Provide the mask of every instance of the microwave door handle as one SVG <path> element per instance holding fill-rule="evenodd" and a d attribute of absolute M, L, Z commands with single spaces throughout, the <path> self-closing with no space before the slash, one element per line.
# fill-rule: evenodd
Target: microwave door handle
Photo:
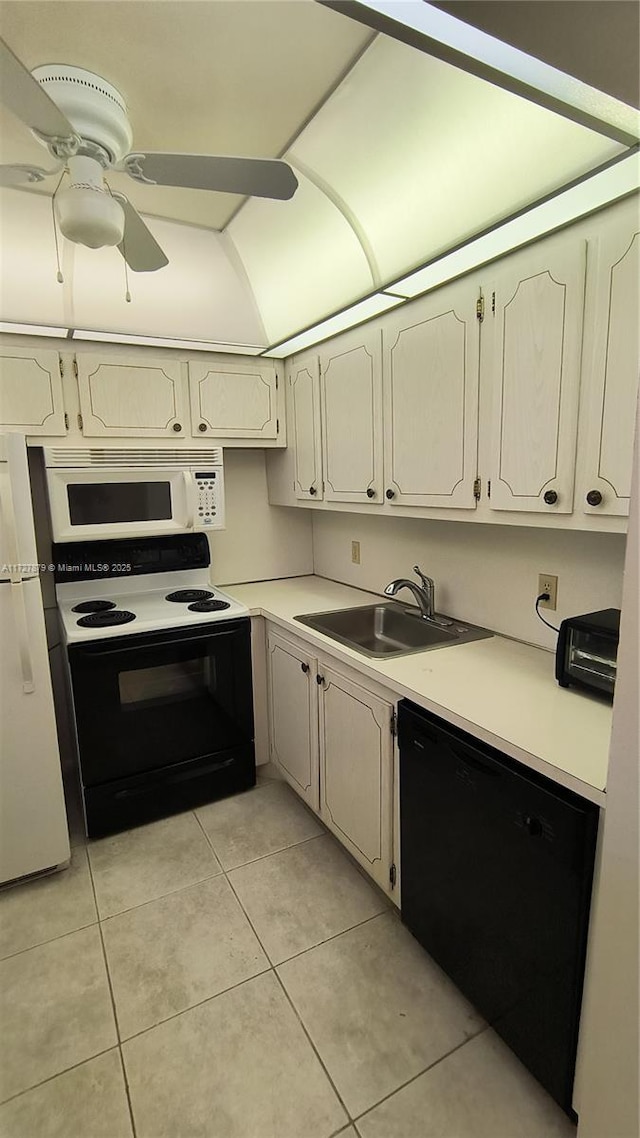
<path fill-rule="evenodd" d="M 27 694 L 32 694 L 35 690 L 33 674 L 33 667 L 29 641 L 28 626 L 23 583 L 19 581 L 11 581 L 10 586 L 13 605 L 13 612 L 17 636 L 17 645 L 21 671 L 23 691 Z"/>
<path fill-rule="evenodd" d="M 196 491 L 195 482 L 191 470 L 183 470 L 183 476 L 185 489 L 186 507 L 187 514 L 186 517 L 186 529 L 193 529 L 195 525 L 196 504 L 195 500 L 196 496 Z"/>

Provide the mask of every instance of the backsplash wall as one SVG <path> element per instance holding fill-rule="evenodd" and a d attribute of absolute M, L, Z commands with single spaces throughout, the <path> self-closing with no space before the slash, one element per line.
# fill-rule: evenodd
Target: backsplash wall
<path fill-rule="evenodd" d="M 313 572 L 311 519 L 308 511 L 269 505 L 267 494 L 265 451 L 258 449 L 239 449 L 229 448 L 224 451 L 226 529 L 209 534 L 212 559 L 211 573 L 213 582 L 219 585 L 308 574 Z"/>
<path fill-rule="evenodd" d="M 553 650 L 557 637 L 534 615 L 538 573 L 556 574 L 559 578 L 557 612 L 542 611 L 549 622 L 558 625 L 563 617 L 609 607 L 620 607 L 626 536 L 619 534 L 600 534 L 417 519 L 368 517 L 358 514 L 318 512 L 313 515 L 314 571 L 321 576 L 378 593 L 395 577 L 413 577 L 412 567 L 417 564 L 436 581 L 436 610 L 485 626 L 503 634 Z M 361 565 L 351 563 L 351 542 L 360 541 Z M 409 591 L 398 594 L 398 599 L 412 603 Z"/>

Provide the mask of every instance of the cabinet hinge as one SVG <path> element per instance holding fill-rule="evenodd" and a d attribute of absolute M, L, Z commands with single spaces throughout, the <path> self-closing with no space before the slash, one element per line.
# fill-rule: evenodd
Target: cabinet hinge
<path fill-rule="evenodd" d="M 473 486 L 473 495 L 475 500 L 479 501 L 481 497 L 481 480 L 478 476 L 474 481 Z"/>
<path fill-rule="evenodd" d="M 64 412 L 64 420 L 65 430 L 69 431 L 69 418 L 68 413 Z"/>
<path fill-rule="evenodd" d="M 63 378 L 64 376 L 64 368 L 63 361 L 61 356 L 59 356 L 59 367 L 60 377 Z"/>
<path fill-rule="evenodd" d="M 277 371 L 275 374 L 275 387 L 277 391 L 279 387 L 279 377 Z"/>
<path fill-rule="evenodd" d="M 82 414 L 78 413 L 77 418 L 78 428 L 83 431 L 83 419 Z"/>
<path fill-rule="evenodd" d="M 485 306 L 484 296 L 481 293 L 478 298 L 476 304 L 476 316 L 478 321 L 481 322 L 484 320 Z"/>
<path fill-rule="evenodd" d="M 488 480 L 487 485 L 487 497 L 490 498 L 491 496 L 491 480 Z"/>
<path fill-rule="evenodd" d="M 278 435 L 279 431 L 279 418 L 277 418 L 276 421 L 276 432 Z"/>
<path fill-rule="evenodd" d="M 495 315 L 496 307 L 496 294 L 494 290 L 492 293 L 492 301 L 491 306 L 492 314 Z"/>
<path fill-rule="evenodd" d="M 395 887 L 397 879 L 397 870 L 395 864 L 391 864 L 389 871 L 389 881 L 391 888 Z"/>
<path fill-rule="evenodd" d="M 390 721 L 390 725 L 391 735 L 395 738 L 397 735 L 397 713 L 393 710 Z"/>
<path fill-rule="evenodd" d="M 77 359 L 75 355 L 74 354 L 73 361 L 73 368 L 74 376 L 77 381 L 78 377 L 78 368 Z"/>

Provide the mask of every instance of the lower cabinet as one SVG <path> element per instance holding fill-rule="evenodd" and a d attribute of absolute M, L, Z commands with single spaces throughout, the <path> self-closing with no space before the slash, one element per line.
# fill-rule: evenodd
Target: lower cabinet
<path fill-rule="evenodd" d="M 283 776 L 369 874 L 386 891 L 391 893 L 396 878 L 393 863 L 393 702 L 377 692 L 361 685 L 336 667 L 333 659 L 306 650 L 305 646 L 269 628 L 267 635 L 270 735 L 270 754 Z"/>

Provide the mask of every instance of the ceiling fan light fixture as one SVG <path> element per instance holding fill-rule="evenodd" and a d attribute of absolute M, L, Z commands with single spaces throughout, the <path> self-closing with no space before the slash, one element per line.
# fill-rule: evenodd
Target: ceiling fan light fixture
<path fill-rule="evenodd" d="M 79 243 L 94 249 L 109 246 L 119 245 L 123 239 L 125 223 L 125 215 L 121 204 L 105 189 L 102 169 L 98 161 L 84 154 L 70 158 L 68 163 L 71 183 L 56 195 L 55 204 L 60 231 L 72 242 Z"/>
<path fill-rule="evenodd" d="M 125 222 L 124 212 L 121 205 L 106 192 L 87 187 L 72 186 L 59 193 L 56 199 L 57 216 L 61 232 L 71 241 L 95 249 L 107 246 L 117 246 L 122 242 Z"/>

